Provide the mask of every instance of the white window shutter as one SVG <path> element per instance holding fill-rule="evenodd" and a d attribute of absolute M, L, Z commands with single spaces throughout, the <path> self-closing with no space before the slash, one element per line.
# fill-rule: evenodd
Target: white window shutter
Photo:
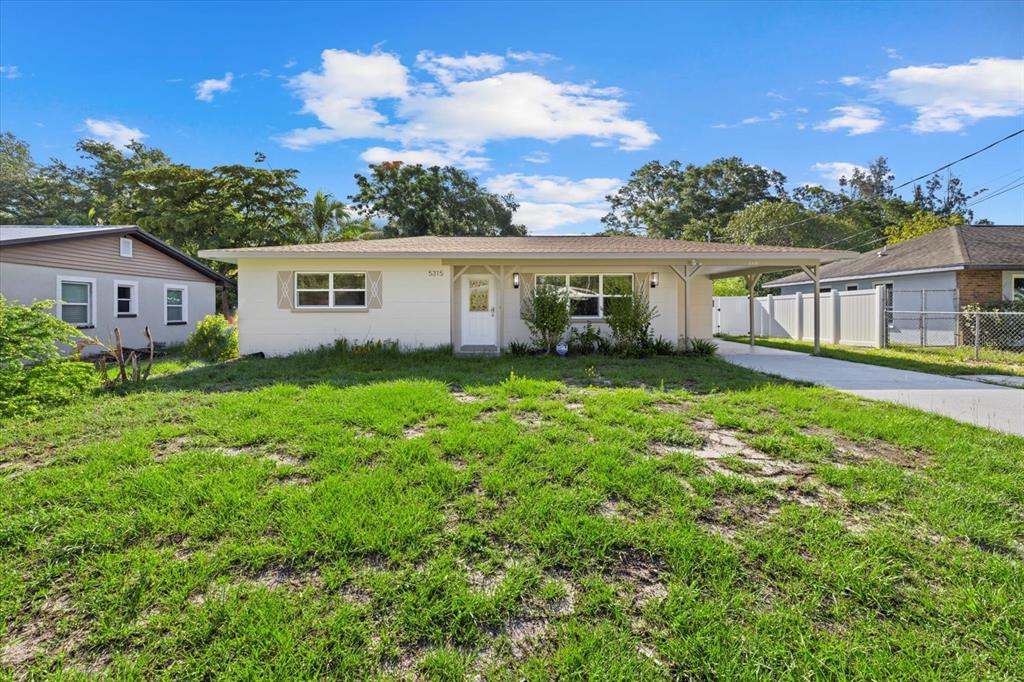
<path fill-rule="evenodd" d="M 366 294 L 367 300 L 367 307 L 370 309 L 381 309 L 383 304 L 382 279 L 382 271 L 368 271 L 366 277 L 366 282 L 367 290 Z"/>
<path fill-rule="evenodd" d="M 294 297 L 293 292 L 294 272 L 290 271 L 279 271 L 277 274 L 277 307 L 280 309 L 289 309 L 293 308 Z"/>

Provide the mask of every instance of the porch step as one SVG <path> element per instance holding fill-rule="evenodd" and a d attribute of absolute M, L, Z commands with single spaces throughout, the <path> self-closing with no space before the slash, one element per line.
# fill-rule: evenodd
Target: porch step
<path fill-rule="evenodd" d="M 499 355 L 499 348 L 495 345 L 464 345 L 457 348 L 455 352 L 456 355 L 465 356 L 495 356 Z"/>

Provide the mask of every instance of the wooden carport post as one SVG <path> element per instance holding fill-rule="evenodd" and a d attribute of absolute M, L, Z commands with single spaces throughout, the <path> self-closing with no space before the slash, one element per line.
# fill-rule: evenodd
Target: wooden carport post
<path fill-rule="evenodd" d="M 755 345 L 755 312 L 754 303 L 755 299 L 754 292 L 761 275 L 757 273 L 745 275 L 748 291 L 749 334 L 749 346 L 753 349 Z"/>

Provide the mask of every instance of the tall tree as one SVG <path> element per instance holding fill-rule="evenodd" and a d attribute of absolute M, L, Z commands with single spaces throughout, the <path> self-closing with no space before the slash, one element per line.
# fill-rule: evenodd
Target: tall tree
<path fill-rule="evenodd" d="M 888 244 L 894 244 L 921 236 L 936 230 L 956 225 L 963 225 L 966 221 L 963 215 L 955 214 L 945 216 L 922 210 L 918 210 L 909 219 L 890 226 L 885 230 Z"/>
<path fill-rule="evenodd" d="M 518 205 L 512 195 L 497 195 L 487 191 L 472 177 L 463 171 L 450 166 L 425 168 L 420 165 L 406 165 L 399 162 L 386 162 L 370 166 L 370 175 L 355 174 L 358 192 L 350 197 L 354 208 L 365 217 L 383 222 L 382 232 L 385 237 L 432 235 L 503 236 L 527 234 L 525 226 L 512 223 Z"/>
<path fill-rule="evenodd" d="M 725 238 L 735 243 L 760 244 L 793 247 L 817 247 L 850 237 L 860 230 L 856 223 L 831 215 L 807 209 L 792 200 L 754 204 L 736 213 L 729 222 L 724 231 Z M 853 244 L 840 244 L 835 248 L 845 248 Z"/>
<path fill-rule="evenodd" d="M 31 156 L 29 145 L 10 132 L 4 132 L 0 137 L 0 224 L 79 224 L 89 222 L 89 210 L 92 203 L 87 189 L 81 186 L 69 175 L 65 166 L 56 161 L 46 166 L 39 166 Z"/>
<path fill-rule="evenodd" d="M 962 222 L 973 222 L 974 214 L 968 207 L 969 200 L 981 194 L 981 190 L 968 194 L 964 191 L 961 179 L 949 173 L 945 184 L 939 175 L 935 174 L 923 186 L 915 184 L 913 204 L 921 210 L 945 218 L 957 217 Z"/>
<path fill-rule="evenodd" d="M 642 234 L 653 237 L 677 239 L 704 239 L 709 232 L 712 237 L 720 237 L 732 216 L 750 205 L 767 201 L 776 201 L 786 198 L 785 176 L 780 172 L 745 163 L 738 157 L 717 159 L 703 166 L 689 165 L 683 167 L 679 160 L 664 164 L 655 160 L 632 172 L 629 182 L 608 198 L 612 210 L 602 219 L 609 233 Z"/>
<path fill-rule="evenodd" d="M 330 194 L 318 190 L 313 199 L 307 206 L 307 218 L 309 237 L 314 241 L 319 243 L 336 240 L 341 231 L 341 227 L 346 221 L 348 217 L 347 208 L 343 202 L 337 200 Z"/>
<path fill-rule="evenodd" d="M 849 177 L 841 177 L 839 181 L 840 188 L 853 200 L 864 201 L 870 201 L 887 199 L 892 197 L 894 193 L 893 184 L 895 177 L 890 168 L 886 157 L 880 155 L 867 169 L 855 168 Z"/>
<path fill-rule="evenodd" d="M 165 164 L 125 173 L 122 179 L 128 201 L 119 207 L 115 217 L 119 221 L 135 223 L 188 253 L 195 254 L 200 248 L 219 248 L 235 246 L 260 246 L 309 241 L 308 227 L 302 217 L 303 200 L 307 192 L 295 182 L 298 172 L 293 169 L 271 170 L 240 165 L 217 166 L 211 169 L 202 169 L 180 164 Z"/>

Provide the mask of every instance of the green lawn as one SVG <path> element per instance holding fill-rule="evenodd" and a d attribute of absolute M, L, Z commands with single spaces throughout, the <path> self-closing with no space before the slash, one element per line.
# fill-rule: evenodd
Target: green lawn
<path fill-rule="evenodd" d="M 915 371 L 954 376 L 968 374 L 992 374 L 1024 376 L 1024 353 L 991 349 L 981 349 L 979 360 L 974 360 L 974 347 L 939 347 L 895 346 L 883 349 L 875 348 L 822 344 L 820 356 L 837 359 Z M 813 342 L 774 338 L 756 338 L 756 344 L 762 346 L 809 353 L 813 350 Z M 749 336 L 723 335 L 725 339 L 738 342 L 749 342 Z"/>
<path fill-rule="evenodd" d="M 0 677 L 75 678 L 92 674 L 153 679 L 467 678 L 502 679 L 1011 679 L 1024 670 L 1024 440 L 892 405 L 865 402 L 830 390 L 778 382 L 714 359 L 505 358 L 456 360 L 443 353 L 349 356 L 320 352 L 284 359 L 251 359 L 160 374 L 141 391 L 94 396 L 45 417 L 0 425 Z"/>

